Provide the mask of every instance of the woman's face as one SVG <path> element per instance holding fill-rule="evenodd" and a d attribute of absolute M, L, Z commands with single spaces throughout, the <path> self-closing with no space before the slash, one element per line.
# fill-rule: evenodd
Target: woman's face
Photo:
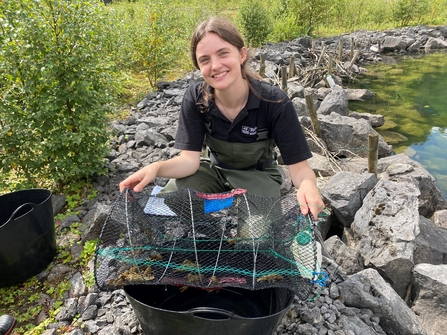
<path fill-rule="evenodd" d="M 217 35 L 213 33 L 207 33 L 200 41 L 197 45 L 196 52 L 196 59 L 205 81 L 216 90 L 224 90 L 231 87 L 240 80 L 243 80 L 241 73 L 241 65 L 247 57 L 246 48 L 244 47 L 240 50 L 231 44 L 223 40 Z"/>

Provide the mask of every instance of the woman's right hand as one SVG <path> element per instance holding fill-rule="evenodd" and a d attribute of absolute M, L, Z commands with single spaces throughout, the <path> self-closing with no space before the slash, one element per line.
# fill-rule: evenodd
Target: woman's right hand
<path fill-rule="evenodd" d="M 142 168 L 128 177 L 119 184 L 120 192 L 123 192 L 126 187 L 132 189 L 136 192 L 139 192 L 157 177 L 169 178 L 173 178 L 175 179 L 187 177 L 195 173 L 199 167 L 201 154 L 201 151 L 191 151 L 183 150 L 180 155 L 165 161 L 155 162 Z"/>
<path fill-rule="evenodd" d="M 129 188 L 134 190 L 135 192 L 139 192 L 148 184 L 154 180 L 157 174 L 158 167 L 157 169 L 156 162 L 146 166 L 131 175 L 124 180 L 119 184 L 120 192 L 123 192 L 125 188 Z"/>

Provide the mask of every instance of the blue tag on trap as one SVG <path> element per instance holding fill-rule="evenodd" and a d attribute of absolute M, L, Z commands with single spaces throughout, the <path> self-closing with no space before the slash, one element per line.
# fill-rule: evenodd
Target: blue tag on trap
<path fill-rule="evenodd" d="M 219 199 L 204 199 L 204 212 L 205 214 L 213 212 L 216 212 L 225 208 L 231 207 L 233 203 L 233 197 L 229 197 L 231 198 Z"/>

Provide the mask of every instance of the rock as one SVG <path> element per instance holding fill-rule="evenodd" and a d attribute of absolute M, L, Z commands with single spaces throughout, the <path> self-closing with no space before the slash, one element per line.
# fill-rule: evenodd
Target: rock
<path fill-rule="evenodd" d="M 344 171 L 336 174 L 327 182 L 321 191 L 324 201 L 329 204 L 339 222 L 345 226 L 349 227 L 354 219 L 355 215 L 362 205 L 364 198 L 377 183 L 377 178 L 374 174 L 368 173 L 358 174 Z"/>
<path fill-rule="evenodd" d="M 427 263 L 435 265 L 445 264 L 447 260 L 447 231 L 440 228 L 431 220 L 421 216 L 419 222 L 419 227 L 420 231 L 415 240 L 414 260 L 414 264 Z"/>
<path fill-rule="evenodd" d="M 426 331 L 412 310 L 408 307 L 403 299 L 399 297 L 389 284 L 385 282 L 378 272 L 373 269 L 366 269 L 350 277 L 345 281 L 339 285 L 339 288 L 342 301 L 348 306 L 360 308 L 368 308 L 380 317 L 380 325 L 387 334 L 425 335 Z"/>
<path fill-rule="evenodd" d="M 430 37 L 424 46 L 424 48 L 429 49 L 434 49 L 447 48 L 447 41 L 444 40 L 440 38 L 436 38 Z"/>
<path fill-rule="evenodd" d="M 317 114 L 328 115 L 332 113 L 336 113 L 346 117 L 349 113 L 348 106 L 348 99 L 346 94 L 343 88 L 337 85 L 327 94 L 317 111 Z"/>
<path fill-rule="evenodd" d="M 415 40 L 411 38 L 407 37 L 400 37 L 386 36 L 384 40 L 383 41 L 382 46 L 385 51 L 394 51 L 405 50 L 411 45 L 415 42 Z"/>
<path fill-rule="evenodd" d="M 370 133 L 378 134 L 366 120 L 360 119 L 359 120 L 346 116 L 342 116 L 336 113 L 332 113 L 329 115 L 323 115 L 319 116 L 320 124 L 320 130 L 323 141 L 326 143 L 328 150 L 342 157 L 352 157 L 356 155 L 362 157 L 367 157 L 368 153 L 366 149 L 368 144 L 368 137 Z M 390 146 L 386 143 L 379 134 L 379 157 L 387 156 L 391 154 L 392 150 Z"/>
<path fill-rule="evenodd" d="M 64 195 L 54 195 L 54 193 L 51 197 L 53 212 L 53 214 L 54 216 L 58 214 L 66 204 L 66 196 Z"/>
<path fill-rule="evenodd" d="M 363 270 L 363 267 L 359 261 L 360 253 L 355 249 L 349 247 L 343 243 L 337 235 L 333 235 L 324 242 L 326 248 L 328 253 L 332 256 L 334 261 L 342 268 L 345 273 L 349 275 L 354 274 Z"/>
<path fill-rule="evenodd" d="M 363 101 L 369 99 L 374 96 L 374 93 L 367 89 L 345 89 L 346 95 L 347 95 L 347 99 L 351 101 Z"/>
<path fill-rule="evenodd" d="M 387 180 L 380 180 L 364 199 L 362 207 L 357 212 L 351 227 L 354 240 L 350 242 L 360 253 L 365 267 L 373 267 L 379 271 L 401 297 L 405 296 L 407 286 L 410 281 L 411 271 L 414 265 L 413 253 L 415 246 L 415 240 L 419 232 L 418 198 L 421 192 L 411 183 L 401 182 L 394 182 Z"/>
<path fill-rule="evenodd" d="M 413 274 L 415 279 L 412 293 L 414 302 L 411 308 L 427 331 L 427 335 L 434 335 L 443 334 L 447 328 L 447 320 L 445 316 L 447 315 L 447 305 L 445 301 L 447 294 L 447 265 L 418 264 L 414 267 Z"/>
<path fill-rule="evenodd" d="M 88 212 L 86 216 L 81 221 L 86 225 L 86 229 L 83 235 L 83 242 L 94 239 L 98 238 L 100 234 L 101 230 L 104 225 L 105 221 L 109 214 L 112 206 L 105 204 L 101 203 L 97 203 L 92 210 Z"/>
<path fill-rule="evenodd" d="M 383 126 L 385 122 L 384 116 L 379 114 L 362 113 L 352 112 L 348 115 L 356 119 L 363 119 L 367 120 L 370 123 L 373 128 Z"/>
<path fill-rule="evenodd" d="M 447 230 L 447 210 L 445 209 L 443 209 L 435 212 L 432 217 L 433 222 L 439 227 L 444 229 Z"/>
<path fill-rule="evenodd" d="M 379 178 L 397 181 L 406 181 L 412 183 L 418 187 L 420 191 L 419 208 L 420 214 L 426 217 L 431 217 L 435 211 L 445 209 L 447 208 L 447 203 L 439 190 L 435 184 L 434 179 L 422 165 L 403 154 L 381 158 L 378 163 L 378 173 L 381 174 Z"/>

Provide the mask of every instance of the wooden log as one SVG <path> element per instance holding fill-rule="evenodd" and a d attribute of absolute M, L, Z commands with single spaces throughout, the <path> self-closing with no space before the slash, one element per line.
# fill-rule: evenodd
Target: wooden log
<path fill-rule="evenodd" d="M 377 176 L 378 164 L 378 147 L 379 137 L 377 133 L 370 133 L 368 136 L 368 173 L 373 173 Z"/>
<path fill-rule="evenodd" d="M 289 68 L 288 79 L 290 79 L 294 76 L 296 71 L 295 70 L 295 57 L 293 56 L 290 57 Z"/>
<path fill-rule="evenodd" d="M 332 55 L 329 55 L 328 66 L 328 75 L 332 75 L 333 71 L 332 64 L 333 64 Z"/>
<path fill-rule="evenodd" d="M 317 137 L 321 138 L 321 135 L 319 122 L 316 111 L 312 95 L 309 91 L 305 95 L 306 105 L 309 111 L 313 131 Z"/>
<path fill-rule="evenodd" d="M 352 58 L 348 66 L 347 71 L 349 71 L 352 67 L 356 60 L 359 54 L 359 52 L 360 51 L 356 50 L 353 57 Z"/>
<path fill-rule="evenodd" d="M 351 37 L 350 50 L 350 56 L 351 60 L 354 54 L 354 39 L 355 38 Z"/>
<path fill-rule="evenodd" d="M 343 60 L 343 46 L 342 41 L 340 38 L 338 49 L 338 57 L 341 63 Z"/>
<path fill-rule="evenodd" d="M 265 54 L 261 54 L 260 57 L 260 66 L 259 75 L 264 78 L 265 76 Z"/>
<path fill-rule="evenodd" d="M 321 63 L 323 58 L 326 51 L 326 47 L 325 44 L 322 48 L 321 53 L 319 57 L 318 61 L 315 67 L 319 67 Z"/>
<path fill-rule="evenodd" d="M 281 74 L 282 86 L 282 90 L 285 92 L 287 92 L 287 82 L 288 78 L 287 73 L 287 66 L 282 66 L 281 69 Z"/>

